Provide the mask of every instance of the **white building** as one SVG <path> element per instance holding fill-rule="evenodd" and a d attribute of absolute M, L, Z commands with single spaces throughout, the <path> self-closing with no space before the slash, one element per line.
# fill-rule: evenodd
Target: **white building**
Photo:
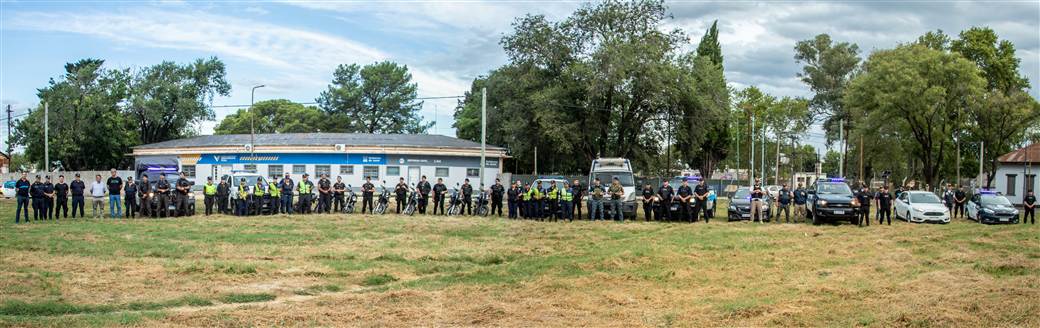
<path fill-rule="evenodd" d="M 439 177 L 443 179 L 445 184 L 451 186 L 468 178 L 475 187 L 479 187 L 481 145 L 476 142 L 438 135 L 414 134 L 305 133 L 288 134 L 257 134 L 252 142 L 249 134 L 231 135 L 210 135 L 162 142 L 133 147 L 136 176 L 151 172 L 184 172 L 197 183 L 202 183 L 209 177 L 217 178 L 235 171 L 255 172 L 267 177 L 280 177 L 289 172 L 294 180 L 299 181 L 304 173 L 308 173 L 312 181 L 318 180 L 320 174 L 326 173 L 334 182 L 337 176 L 358 189 L 368 175 L 377 186 L 383 179 L 390 188 L 402 177 L 414 185 L 424 174 L 433 185 Z M 487 146 L 484 184 L 489 187 L 499 175 L 502 160 L 507 157 L 504 147 Z"/>
<path fill-rule="evenodd" d="M 1040 181 L 1037 180 L 1037 173 L 1040 172 L 1040 143 L 1036 143 L 1003 155 L 998 158 L 998 166 L 992 186 L 997 191 L 1004 194 L 1013 204 L 1020 205 L 1027 190 L 1035 193 L 1040 187 Z"/>

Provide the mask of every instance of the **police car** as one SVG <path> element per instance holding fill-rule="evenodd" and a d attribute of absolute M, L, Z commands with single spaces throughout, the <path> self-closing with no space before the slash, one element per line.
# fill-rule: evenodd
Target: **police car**
<path fill-rule="evenodd" d="M 997 192 L 990 190 L 980 190 L 971 197 L 965 206 L 965 211 L 969 219 L 985 224 L 1018 224 L 1019 212 L 1007 198 Z"/>
<path fill-rule="evenodd" d="M 950 214 L 944 203 L 935 193 L 927 191 L 903 191 L 895 200 L 893 204 L 896 219 L 901 219 L 911 223 L 932 222 L 945 224 L 950 222 Z"/>
<path fill-rule="evenodd" d="M 858 223 L 858 217 L 860 205 L 852 191 L 843 178 L 822 178 L 817 180 L 814 184 L 808 191 L 806 206 L 808 219 L 815 225 L 828 221 L 844 220 L 853 223 Z"/>

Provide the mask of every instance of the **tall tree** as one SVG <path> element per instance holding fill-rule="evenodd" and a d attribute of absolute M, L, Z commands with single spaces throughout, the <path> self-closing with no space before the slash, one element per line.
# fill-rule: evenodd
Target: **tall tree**
<path fill-rule="evenodd" d="M 709 58 L 713 64 L 721 66 L 723 65 L 723 57 L 720 43 L 719 42 L 718 35 L 717 20 L 715 20 L 709 29 L 706 31 L 699 44 L 696 52 L 698 56 Z"/>
<path fill-rule="evenodd" d="M 135 73 L 129 83 L 130 92 L 126 112 L 135 122 L 140 143 L 145 144 L 180 138 L 193 134 L 194 125 L 214 118 L 214 114 L 209 104 L 215 96 L 228 96 L 232 87 L 226 80 L 225 64 L 215 57 L 206 59 L 198 59 L 191 64 L 182 65 L 172 62 L 164 62 L 141 70 Z"/>
<path fill-rule="evenodd" d="M 425 133 L 435 122 L 424 123 L 420 112 L 423 103 L 417 100 L 417 84 L 413 82 L 407 67 L 387 60 L 362 67 L 356 64 L 338 66 L 334 73 L 333 81 L 317 100 L 319 108 L 330 116 L 329 132 L 400 133 Z"/>
<path fill-rule="evenodd" d="M 980 106 L 985 87 L 985 81 L 974 64 L 960 56 L 916 44 L 908 44 L 889 50 L 876 51 L 864 64 L 863 73 L 855 78 L 849 86 L 844 102 L 857 111 L 864 113 L 869 119 L 888 120 L 908 131 L 915 142 L 906 151 L 919 159 L 922 165 L 922 177 L 931 186 L 935 186 L 939 176 L 939 168 L 951 146 L 950 134 L 962 127 L 967 117 L 961 113 L 966 109 Z"/>
<path fill-rule="evenodd" d="M 25 158 L 39 168 L 44 168 L 44 103 L 48 104 L 50 160 L 69 170 L 102 169 L 120 166 L 127 161 L 123 156 L 130 151 L 130 147 L 137 144 L 134 123 L 122 113 L 120 105 L 127 96 L 127 71 L 104 68 L 104 61 L 99 59 L 86 59 L 65 65 L 65 73 L 57 79 L 50 79 L 48 86 L 39 89 L 37 94 L 42 103 L 26 117 L 17 123 L 17 128 L 14 134 L 14 143 L 25 147 Z"/>
<path fill-rule="evenodd" d="M 1029 88 L 1029 81 L 1019 73 L 1020 59 L 1015 56 L 1016 51 L 1014 44 L 1007 40 L 1001 40 L 993 30 L 987 27 L 973 27 L 960 33 L 960 37 L 950 43 L 950 50 L 960 54 L 977 65 L 982 72 L 987 81 L 987 90 L 998 90 L 1007 94 Z"/>
<path fill-rule="evenodd" d="M 854 126 L 853 117 L 849 115 L 844 102 L 845 91 L 855 74 L 861 60 L 859 56 L 859 48 L 855 43 L 835 42 L 826 34 L 820 34 L 812 39 L 797 42 L 794 48 L 796 61 L 804 64 L 802 71 L 797 76 L 815 92 L 809 103 L 810 109 L 815 120 L 822 120 L 828 143 L 838 140 L 840 123 L 844 120 L 846 133 Z M 847 149 L 847 143 L 842 145 L 843 149 Z"/>
<path fill-rule="evenodd" d="M 250 133 L 251 122 L 256 133 L 296 133 L 319 132 L 325 131 L 325 126 L 329 120 L 323 112 L 312 106 L 307 106 L 284 99 L 277 99 L 258 102 L 248 109 L 242 109 L 225 117 L 214 129 L 214 134 L 245 134 Z"/>

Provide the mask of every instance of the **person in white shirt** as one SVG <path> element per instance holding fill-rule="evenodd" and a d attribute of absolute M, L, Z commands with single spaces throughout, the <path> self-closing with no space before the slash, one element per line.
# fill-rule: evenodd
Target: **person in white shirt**
<path fill-rule="evenodd" d="M 96 181 L 92 184 L 90 188 L 90 192 L 92 197 L 92 216 L 95 218 L 100 218 L 103 214 L 105 210 L 105 206 L 104 202 L 106 194 L 107 187 L 102 181 L 101 175 L 96 175 Z"/>

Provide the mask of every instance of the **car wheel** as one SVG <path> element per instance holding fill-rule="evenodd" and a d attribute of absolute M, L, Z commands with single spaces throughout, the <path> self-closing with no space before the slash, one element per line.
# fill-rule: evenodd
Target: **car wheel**
<path fill-rule="evenodd" d="M 910 212 L 908 211 L 906 215 L 906 221 L 909 223 L 913 222 L 911 220 L 912 217 Z"/>
<path fill-rule="evenodd" d="M 811 214 L 811 220 L 813 225 L 819 225 L 821 224 L 821 220 L 820 219 L 814 212 L 810 212 Z"/>

